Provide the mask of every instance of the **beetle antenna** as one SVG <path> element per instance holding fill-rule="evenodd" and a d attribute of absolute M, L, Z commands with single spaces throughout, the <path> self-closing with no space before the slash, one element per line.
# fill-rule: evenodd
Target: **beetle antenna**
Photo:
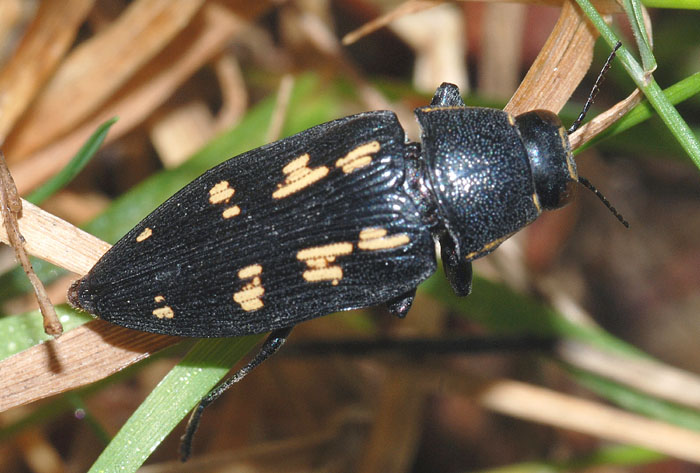
<path fill-rule="evenodd" d="M 594 84 L 583 108 L 578 117 L 567 131 L 569 135 L 579 128 L 599 91 L 599 87 L 603 80 L 607 72 L 611 68 L 611 63 L 615 56 L 617 50 L 621 47 L 622 43 L 618 41 L 607 59 Z"/>
<path fill-rule="evenodd" d="M 593 186 L 588 180 L 580 176 L 578 178 L 578 182 L 585 187 L 592 191 L 620 222 L 627 228 L 631 227 L 629 224 L 624 218 L 598 189 Z"/>

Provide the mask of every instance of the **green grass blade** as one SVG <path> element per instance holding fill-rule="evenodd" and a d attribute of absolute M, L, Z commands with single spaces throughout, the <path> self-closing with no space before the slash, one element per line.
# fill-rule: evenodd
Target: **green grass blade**
<path fill-rule="evenodd" d="M 57 174 L 39 188 L 24 198 L 35 205 L 39 205 L 45 200 L 66 185 L 75 178 L 94 155 L 102 144 L 110 128 L 118 119 L 115 117 L 102 124 L 98 128 L 89 138 L 67 165 Z"/>
<path fill-rule="evenodd" d="M 644 0 L 643 3 L 646 7 L 657 8 L 685 9 L 692 10 L 700 10 L 700 0 Z"/>
<path fill-rule="evenodd" d="M 628 50 L 623 45 L 616 54 L 634 82 L 646 96 L 650 103 L 697 167 L 700 169 L 700 143 L 690 128 L 670 102 L 666 98 L 661 89 L 652 76 L 646 73 Z M 578 4 L 594 25 L 611 48 L 618 42 L 618 38 L 597 11 L 589 0 L 577 0 Z"/>
<path fill-rule="evenodd" d="M 138 408 L 105 449 L 91 468 L 89 472 L 132 472 L 137 470 L 163 440 L 194 407 L 205 394 L 216 385 L 235 363 L 243 357 L 259 340 L 261 336 L 256 335 L 236 338 L 201 340 L 184 358 L 158 385 Z"/>
<path fill-rule="evenodd" d="M 592 454 L 560 462 L 553 462 L 537 461 L 514 464 L 486 470 L 479 470 L 479 473 L 561 473 L 594 469 L 598 466 L 608 468 L 626 466 L 645 465 L 663 460 L 665 456 L 643 448 L 632 446 L 612 446 L 602 448 Z"/>
<path fill-rule="evenodd" d="M 653 72 L 657 66 L 655 58 L 653 54 L 643 15 L 641 2 L 638 0 L 624 0 L 624 9 L 633 32 L 642 61 L 643 68 L 645 72 Z"/>

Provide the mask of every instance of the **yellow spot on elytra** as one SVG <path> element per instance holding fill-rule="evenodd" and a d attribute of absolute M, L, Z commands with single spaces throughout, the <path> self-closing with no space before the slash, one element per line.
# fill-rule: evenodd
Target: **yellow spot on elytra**
<path fill-rule="evenodd" d="M 262 272 L 262 266 L 258 264 L 243 267 L 238 273 L 239 280 L 251 280 L 244 285 L 240 291 L 234 293 L 233 297 L 234 301 L 240 305 L 243 310 L 248 311 L 253 311 L 262 308 L 264 305 L 261 299 L 265 291 L 263 287 L 259 276 Z"/>
<path fill-rule="evenodd" d="M 305 280 L 309 282 L 329 281 L 336 286 L 343 276 L 343 269 L 338 265 L 331 265 L 336 259 L 336 257 L 346 255 L 352 253 L 352 243 L 348 242 L 340 242 L 301 250 L 297 254 L 297 259 L 305 262 L 308 268 L 302 275 Z"/>
<path fill-rule="evenodd" d="M 140 243 L 152 236 L 153 232 L 151 228 L 147 227 L 137 236 L 136 241 Z"/>
<path fill-rule="evenodd" d="M 241 279 L 247 279 L 256 276 L 260 275 L 262 272 L 262 266 L 258 264 L 254 264 L 243 268 L 238 272 L 238 277 Z"/>
<path fill-rule="evenodd" d="M 379 151 L 380 145 L 378 141 L 372 141 L 372 142 L 364 144 L 350 151 L 345 157 L 341 158 L 336 161 L 336 167 L 341 167 L 344 173 L 348 174 L 358 169 L 366 166 L 370 164 L 372 160 L 371 154 L 374 154 Z"/>
<path fill-rule="evenodd" d="M 209 192 L 209 202 L 214 205 L 223 204 L 228 204 L 235 193 L 235 189 L 230 186 L 228 181 L 223 180 L 212 187 Z M 240 214 L 240 206 L 234 205 L 225 209 L 222 214 L 223 218 L 231 218 Z"/>
<path fill-rule="evenodd" d="M 164 318 L 171 319 L 174 317 L 174 313 L 171 307 L 167 306 L 164 307 L 155 309 L 152 312 L 157 318 L 162 319 Z"/>
<path fill-rule="evenodd" d="M 224 203 L 228 203 L 231 198 L 235 193 L 235 189 L 229 186 L 229 182 L 224 180 L 225 181 L 221 181 L 212 187 L 209 192 L 209 202 L 214 205 Z"/>
<path fill-rule="evenodd" d="M 512 114 L 508 113 L 507 114 L 507 119 L 510 126 L 514 126 L 516 125 L 516 121 L 514 116 Z"/>
<path fill-rule="evenodd" d="M 165 306 L 163 307 L 154 309 L 152 312 L 153 315 L 160 319 L 166 318 L 171 320 L 174 316 L 174 310 L 169 306 Z M 153 298 L 156 303 L 161 303 L 165 302 L 165 297 L 162 295 L 158 295 Z"/>
<path fill-rule="evenodd" d="M 228 219 L 236 216 L 240 214 L 240 207 L 236 205 L 233 206 L 228 208 L 224 210 L 222 214 L 224 218 Z"/>
<path fill-rule="evenodd" d="M 387 236 L 387 230 L 382 228 L 368 228 L 362 230 L 359 235 L 360 240 L 358 243 L 358 249 L 369 251 L 388 249 L 404 246 L 410 242 L 409 236 L 403 233 Z"/>
<path fill-rule="evenodd" d="M 327 175 L 329 171 L 326 166 L 322 166 L 315 168 L 311 168 L 307 166 L 310 158 L 308 154 L 303 154 L 286 165 L 282 170 L 285 175 L 284 183 L 278 184 L 278 189 L 272 193 L 273 198 L 278 199 L 286 197 L 307 187 L 320 180 Z"/>

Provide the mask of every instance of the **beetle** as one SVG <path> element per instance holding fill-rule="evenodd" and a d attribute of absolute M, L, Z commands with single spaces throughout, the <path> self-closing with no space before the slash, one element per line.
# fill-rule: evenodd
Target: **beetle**
<path fill-rule="evenodd" d="M 181 447 L 182 460 L 189 456 L 191 441 L 205 407 L 281 347 L 295 324 L 334 312 L 382 304 L 400 318 L 408 313 L 418 285 L 437 269 L 435 241 L 439 242 L 445 274 L 458 296 L 471 293 L 472 261 L 493 252 L 503 241 L 536 219 L 544 211 L 560 208 L 571 201 L 580 182 L 598 192 L 578 175 L 565 128 L 555 113 L 541 109 L 515 116 L 497 109 L 467 107 L 454 84 L 442 83 L 429 105 L 414 110 L 422 130 L 421 143 L 408 141 L 393 111 L 372 111 L 334 120 L 237 156 L 213 168 L 183 188 L 134 227 L 105 254 L 86 276 L 72 284 L 67 297 L 72 305 L 118 325 L 147 332 L 193 337 L 225 337 L 271 332 L 252 361 L 204 397 L 191 416 Z M 621 216 L 597 193 L 622 222 Z"/>

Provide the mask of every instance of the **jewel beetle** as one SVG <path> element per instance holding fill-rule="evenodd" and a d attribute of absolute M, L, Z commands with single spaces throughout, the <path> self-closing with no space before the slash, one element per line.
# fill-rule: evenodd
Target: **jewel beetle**
<path fill-rule="evenodd" d="M 106 253 L 85 276 L 72 285 L 67 296 L 72 305 L 118 325 L 147 332 L 194 337 L 224 337 L 271 332 L 252 361 L 207 395 L 194 411 L 180 447 L 183 460 L 189 456 L 192 438 L 204 408 L 280 347 L 295 324 L 334 312 L 382 304 L 401 318 L 409 311 L 417 286 L 436 270 L 436 240 L 439 244 L 446 275 L 457 295 L 468 295 L 471 289 L 471 261 L 495 250 L 506 239 L 536 219 L 544 211 L 562 207 L 572 199 L 579 183 L 589 184 L 578 177 L 566 130 L 555 113 L 539 109 L 516 116 L 497 109 L 466 107 L 456 86 L 445 82 L 437 90 L 430 105 L 414 110 L 422 131 L 421 143 L 408 141 L 393 111 L 366 112 L 335 120 L 239 155 L 209 170 L 175 194 L 133 228 Z"/>

